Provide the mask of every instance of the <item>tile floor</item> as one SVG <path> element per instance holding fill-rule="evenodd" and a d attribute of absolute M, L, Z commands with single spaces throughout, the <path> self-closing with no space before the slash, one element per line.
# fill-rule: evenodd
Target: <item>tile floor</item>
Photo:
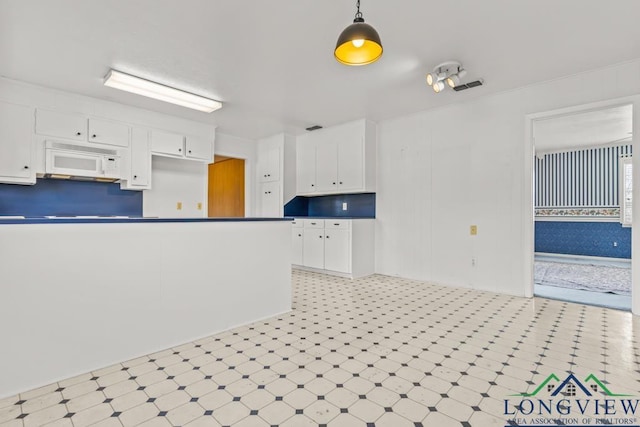
<path fill-rule="evenodd" d="M 448 288 L 378 275 L 354 281 L 313 273 L 293 271 L 294 307 L 293 312 L 246 326 L 0 400 L 0 425 L 5 426 L 226 426 L 249 427 L 272 426 L 391 427 L 506 426 L 502 401 L 508 394 L 529 391 L 550 373 L 572 372 L 583 376 L 593 372 L 617 393 L 637 393 L 640 388 L 640 320 L 625 312 L 542 299 L 524 299 L 465 289 Z"/>

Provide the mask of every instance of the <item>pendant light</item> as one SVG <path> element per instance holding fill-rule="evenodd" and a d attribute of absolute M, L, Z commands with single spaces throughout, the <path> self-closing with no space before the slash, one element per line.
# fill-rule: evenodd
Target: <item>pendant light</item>
<path fill-rule="evenodd" d="M 381 57 L 383 50 L 380 38 L 376 30 L 371 26 L 365 22 L 360 11 L 360 0 L 356 0 L 357 11 L 353 23 L 343 30 L 338 39 L 334 53 L 336 59 L 343 64 L 351 66 L 367 65 L 376 61 Z"/>

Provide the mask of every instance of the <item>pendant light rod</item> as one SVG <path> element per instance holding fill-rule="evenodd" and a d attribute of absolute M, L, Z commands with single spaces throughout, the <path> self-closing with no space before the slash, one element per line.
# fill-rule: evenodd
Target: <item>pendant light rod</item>
<path fill-rule="evenodd" d="M 356 6 L 357 10 L 357 13 L 356 11 L 354 22 L 364 22 L 364 20 L 361 12 L 360 11 L 360 0 L 357 0 Z"/>

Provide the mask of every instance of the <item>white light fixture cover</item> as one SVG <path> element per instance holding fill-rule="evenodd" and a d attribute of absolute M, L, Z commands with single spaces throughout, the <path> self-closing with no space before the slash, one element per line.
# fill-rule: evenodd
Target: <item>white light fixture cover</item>
<path fill-rule="evenodd" d="M 434 92 L 439 93 L 445 89 L 445 82 L 448 87 L 454 88 L 460 84 L 462 78 L 466 75 L 466 71 L 460 62 L 456 61 L 446 61 L 434 67 L 433 72 L 426 74 L 427 84 L 433 88 Z"/>
<path fill-rule="evenodd" d="M 110 87 L 122 90 L 189 108 L 209 113 L 219 109 L 223 106 L 221 102 L 190 93 L 124 73 L 111 69 L 104 79 L 104 85 Z"/>

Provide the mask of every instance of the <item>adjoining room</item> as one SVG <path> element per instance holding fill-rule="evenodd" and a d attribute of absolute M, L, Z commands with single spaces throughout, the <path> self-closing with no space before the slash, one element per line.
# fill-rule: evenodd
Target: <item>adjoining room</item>
<path fill-rule="evenodd" d="M 633 105 L 622 105 L 535 120 L 533 129 L 536 153 L 534 170 L 535 198 L 535 294 L 545 297 L 627 310 L 631 310 L 631 295 L 632 155 Z"/>

